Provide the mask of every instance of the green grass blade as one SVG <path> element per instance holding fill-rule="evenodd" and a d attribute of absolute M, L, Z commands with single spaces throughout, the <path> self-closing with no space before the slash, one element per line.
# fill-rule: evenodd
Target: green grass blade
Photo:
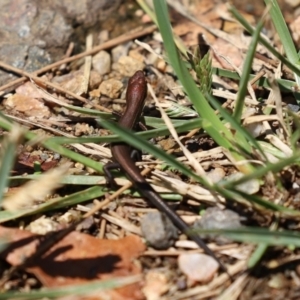
<path fill-rule="evenodd" d="M 263 45 L 276 57 L 283 63 L 293 71 L 298 76 L 300 76 L 300 70 L 292 63 L 277 51 L 274 47 L 270 45 L 268 41 L 266 40 L 260 35 L 259 40 L 259 42 Z M 243 26 L 252 36 L 254 32 L 254 30 L 251 26 L 241 14 L 232 6 L 230 6 L 229 10 L 234 16 Z"/>
<path fill-rule="evenodd" d="M 234 111 L 233 116 L 238 122 L 240 122 L 244 106 L 244 100 L 246 96 L 249 79 L 252 67 L 252 64 L 256 50 L 257 45 L 261 30 L 262 30 L 263 24 L 263 19 L 261 19 L 258 23 L 253 35 L 243 66 L 243 71 L 241 77 L 240 83 L 239 84 L 239 88 L 238 92 Z"/>
<path fill-rule="evenodd" d="M 58 209 L 75 205 L 103 196 L 107 191 L 103 187 L 95 186 L 85 190 L 72 194 L 62 198 L 53 199 L 44 203 L 40 205 L 36 208 L 24 209 L 21 211 L 9 212 L 11 211 L 0 211 L 0 223 L 2 223 L 22 217 L 44 212 Z"/>
<path fill-rule="evenodd" d="M 228 149 L 231 147 L 230 143 L 228 139 L 232 138 L 230 131 L 225 127 L 215 114 L 200 91 L 199 90 L 179 56 L 177 49 L 173 40 L 171 26 L 170 26 L 166 2 L 162 0 L 154 0 L 154 5 L 160 31 L 163 38 L 166 51 L 171 64 L 175 72 L 183 86 L 185 91 L 195 107 L 198 113 L 205 121 L 206 126 L 204 128 L 214 139 L 218 144 Z"/>
<path fill-rule="evenodd" d="M 43 141 L 42 140 L 41 144 L 48 149 L 53 151 L 73 160 L 81 163 L 88 167 L 89 167 L 95 170 L 101 174 L 103 174 L 103 165 L 100 163 L 89 158 L 85 156 L 68 149 L 54 142 L 49 139 L 47 139 Z M 13 125 L 7 119 L 0 111 L 0 117 L 4 117 L 0 119 L 0 127 L 8 131 L 11 131 Z M 31 132 L 25 132 L 24 137 L 28 140 L 33 141 L 40 140 L 37 135 Z"/>
<path fill-rule="evenodd" d="M 251 205 L 255 204 L 260 206 L 262 208 L 276 212 L 280 212 L 283 215 L 287 217 L 292 217 L 290 218 L 299 217 L 300 215 L 300 211 L 291 209 L 264 199 L 256 195 L 250 195 L 248 194 L 233 188 L 232 189 L 222 188 L 221 185 L 217 185 L 216 187 L 215 185 L 215 190 L 227 197 L 225 198 L 230 199 L 233 201 L 239 202 L 239 200 L 245 200 L 252 204 Z"/>
<path fill-rule="evenodd" d="M 177 160 L 171 155 L 160 149 L 151 144 L 133 132 L 127 129 L 122 127 L 116 123 L 111 122 L 108 120 L 101 120 L 101 124 L 106 128 L 118 135 L 121 139 L 123 141 L 137 149 L 144 150 L 149 153 L 160 159 L 174 168 L 178 170 L 187 176 L 193 178 L 206 186 L 210 185 L 202 178 L 198 176 L 184 165 Z"/>
<path fill-rule="evenodd" d="M 283 213 L 288 216 L 295 216 L 300 214 L 300 212 L 295 211 L 279 205 L 270 202 L 260 198 L 254 195 L 249 195 L 235 189 L 237 183 L 247 181 L 254 178 L 258 178 L 250 175 L 246 175 L 240 179 L 229 182 L 222 182 L 218 184 L 211 186 L 207 183 L 205 179 L 198 176 L 184 165 L 178 161 L 172 156 L 166 153 L 162 150 L 154 146 L 132 132 L 119 126 L 118 124 L 111 122 L 107 120 L 102 121 L 103 126 L 107 128 L 121 137 L 123 141 L 138 149 L 147 151 L 149 153 L 162 160 L 170 166 L 178 170 L 188 177 L 193 178 L 199 182 L 204 186 L 209 189 L 213 190 L 219 193 L 223 196 L 228 199 L 233 199 L 238 198 L 247 199 L 251 203 L 255 203 L 269 210 L 276 211 Z M 245 176 L 248 180 L 243 180 Z M 229 188 L 226 188 L 228 184 Z"/>
<path fill-rule="evenodd" d="M 267 163 L 265 166 L 257 168 L 250 174 L 245 175 L 239 179 L 226 182 L 223 186 L 225 188 L 231 189 L 235 187 L 235 186 L 253 179 L 257 179 L 261 178 L 267 174 L 269 172 L 277 173 L 284 169 L 286 167 L 296 163 L 299 163 L 300 155 L 299 151 L 295 152 L 292 156 L 282 159 L 276 163 L 270 164 L 272 163 Z"/>
<path fill-rule="evenodd" d="M 3 155 L 1 155 L 0 178 L 1 178 L 0 183 L 0 205 L 2 205 L 3 196 L 5 192 L 6 187 L 8 186 L 10 171 L 12 170 L 14 162 L 16 150 L 16 145 L 10 142 L 8 142 L 6 146 L 3 150 L 4 150 Z"/>
<path fill-rule="evenodd" d="M 8 292 L 0 294 L 0 300 L 19 299 L 32 299 L 53 299 L 69 295 L 76 295 L 76 297 L 82 295 L 95 295 L 95 293 L 99 293 L 106 290 L 114 289 L 137 282 L 142 281 L 141 276 L 136 275 L 134 276 L 128 276 L 121 278 L 115 278 L 106 280 L 89 282 L 88 283 L 56 288 L 44 288 L 38 291 L 22 292 Z"/>
<path fill-rule="evenodd" d="M 247 227 L 246 228 L 232 229 L 225 229 L 209 230 L 201 229 L 197 230 L 198 233 L 213 234 L 219 234 L 227 237 L 235 241 L 237 241 L 249 243 L 253 243 L 257 244 L 264 243 L 271 246 L 291 246 L 300 247 L 300 233 L 295 231 L 273 231 L 265 228 Z"/>
<path fill-rule="evenodd" d="M 288 59 L 291 63 L 297 67 L 299 67 L 299 57 L 294 44 L 289 30 L 284 19 L 279 6 L 277 0 L 265 0 L 266 5 L 270 6 L 270 13 L 272 20 L 272 21 L 281 41 L 281 43 L 284 49 Z M 300 83 L 300 79 L 295 72 L 295 79 L 299 87 Z"/>
<path fill-rule="evenodd" d="M 240 141 L 239 139 L 239 144 L 243 147 L 244 151 L 248 152 L 249 154 L 252 152 L 251 147 L 251 145 L 255 146 L 255 147 L 266 160 L 267 160 L 267 158 L 262 148 L 255 138 L 253 138 L 251 134 L 234 118 L 225 110 L 213 96 L 209 95 L 207 95 L 207 97 L 209 101 L 220 113 L 225 120 L 230 123 L 231 127 L 236 130 L 237 133 L 239 133 Z"/>
<path fill-rule="evenodd" d="M 1 149 L 0 158 L 1 163 L 0 170 L 0 207 L 2 204 L 3 196 L 5 192 L 5 189 L 8 185 L 10 173 L 13 168 L 14 163 L 18 145 L 23 135 L 23 131 L 19 126 L 15 125 L 12 130 L 12 131 L 9 136 L 6 136 L 2 141 L 1 145 L 2 145 Z"/>
<path fill-rule="evenodd" d="M 265 243 L 259 243 L 254 252 L 252 254 L 247 263 L 248 268 L 250 268 L 250 269 L 254 267 L 258 264 L 262 257 L 265 253 L 268 248 L 268 245 Z"/>
<path fill-rule="evenodd" d="M 245 159 L 234 147 L 234 138 L 230 130 L 225 126 L 212 109 L 198 88 L 183 62 L 180 58 L 176 47 L 172 37 L 171 27 L 169 22 L 166 2 L 163 0 L 154 0 L 154 5 L 160 31 L 164 41 L 164 45 L 170 62 L 183 87 L 189 98 L 192 102 L 198 113 L 203 118 L 202 124 L 203 128 L 212 138 L 217 144 L 229 150 L 236 161 Z M 250 164 L 246 164 L 242 166 L 241 171 L 247 173 L 252 171 L 252 168 Z"/>
<path fill-rule="evenodd" d="M 85 143 L 108 143 L 120 141 L 120 138 L 116 135 L 108 135 L 110 136 L 92 137 L 66 138 L 67 137 L 53 137 L 48 139 L 49 142 L 57 144 L 62 144 Z M 177 121 L 173 124 L 175 128 L 178 133 L 187 132 L 187 131 L 202 127 L 202 118 L 196 118 L 191 120 L 184 120 Z M 148 139 L 170 134 L 169 129 L 165 125 L 161 126 L 163 121 L 160 119 L 162 121 L 154 121 L 160 128 L 158 129 L 154 129 L 136 133 L 139 136 L 145 139 Z M 146 124 L 149 125 L 149 123 Z"/>
<path fill-rule="evenodd" d="M 296 85 L 297 84 L 293 81 L 282 79 L 276 79 L 277 82 L 281 91 L 293 93 L 295 89 Z M 238 73 L 233 71 L 226 70 L 221 68 L 213 68 L 213 74 L 215 74 L 219 76 L 233 79 L 238 80 L 240 80 L 240 77 Z M 265 77 L 261 77 L 256 83 L 257 85 L 261 87 L 270 88 L 270 85 L 267 78 Z M 250 80 L 254 78 L 255 75 L 251 74 L 250 76 Z"/>

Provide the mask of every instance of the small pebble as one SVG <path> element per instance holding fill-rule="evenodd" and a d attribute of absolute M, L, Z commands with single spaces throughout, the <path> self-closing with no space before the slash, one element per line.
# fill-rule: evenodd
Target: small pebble
<path fill-rule="evenodd" d="M 161 299 L 162 295 L 165 293 L 169 290 L 169 286 L 168 279 L 167 275 L 157 270 L 151 270 L 146 274 L 145 281 L 143 287 L 143 292 L 146 297 L 146 299 L 151 300 Z"/>
<path fill-rule="evenodd" d="M 225 172 L 223 168 L 216 168 L 207 173 L 207 177 L 214 183 L 216 183 L 222 180 L 225 176 Z"/>
<path fill-rule="evenodd" d="M 76 162 L 78 163 L 75 163 L 75 168 L 78 170 L 83 170 L 85 166 L 83 165 L 85 164 L 80 163 Z"/>
<path fill-rule="evenodd" d="M 242 226 L 240 222 L 240 216 L 235 212 L 228 209 L 222 210 L 216 206 L 211 208 L 207 208 L 201 219 L 196 221 L 193 226 L 196 230 L 197 228 L 208 229 L 232 229 L 239 228 Z M 212 235 L 208 235 L 208 237 L 213 237 L 217 243 L 222 244 L 226 244 L 232 241 L 226 237 Z"/>
<path fill-rule="evenodd" d="M 295 113 L 299 111 L 299 105 L 295 104 L 287 104 L 288 109 Z"/>
<path fill-rule="evenodd" d="M 256 123 L 247 124 L 246 126 L 246 130 L 255 138 L 260 136 L 265 133 L 265 128 L 262 123 L 263 122 L 254 122 Z"/>
<path fill-rule="evenodd" d="M 99 89 L 101 93 L 102 94 L 112 99 L 118 98 L 120 94 L 123 87 L 123 85 L 121 81 L 114 79 L 109 79 L 102 82 Z"/>
<path fill-rule="evenodd" d="M 205 254 L 197 253 L 187 253 L 181 254 L 178 258 L 178 265 L 182 272 L 187 276 L 189 280 L 201 282 L 205 283 L 211 281 L 211 280 L 217 271 L 219 267 L 219 265 L 217 261 L 211 257 Z"/>
<path fill-rule="evenodd" d="M 112 61 L 115 63 L 117 63 L 122 56 L 127 56 L 128 54 L 129 49 L 132 45 L 132 42 L 128 42 L 130 43 L 123 44 L 116 47 L 112 49 L 111 54 L 112 52 Z"/>
<path fill-rule="evenodd" d="M 100 75 L 104 75 L 109 73 L 111 69 L 111 57 L 109 53 L 105 51 L 101 51 L 95 55 L 92 60 L 93 69 L 99 73 Z"/>
<path fill-rule="evenodd" d="M 275 289 L 282 289 L 290 286 L 290 284 L 288 280 L 286 278 L 282 273 L 277 273 L 279 274 L 273 274 L 268 282 L 268 286 Z"/>
<path fill-rule="evenodd" d="M 59 160 L 61 157 L 62 156 L 58 153 L 54 153 L 53 158 L 55 160 Z"/>
<path fill-rule="evenodd" d="M 73 72 L 59 76 L 54 77 L 52 81 L 54 83 L 55 83 L 59 85 L 63 88 L 78 95 L 82 95 L 86 92 L 86 88 L 84 84 L 83 83 L 85 80 L 85 75 L 83 71 L 82 70 L 78 70 Z"/>
<path fill-rule="evenodd" d="M 182 276 L 178 278 L 176 282 L 176 286 L 178 290 L 185 290 L 187 288 L 187 284 L 186 279 L 184 276 Z"/>
<path fill-rule="evenodd" d="M 166 249 L 172 246 L 177 238 L 178 240 L 178 235 L 176 227 L 173 224 L 165 215 L 159 212 L 150 212 L 143 217 L 141 221 L 141 227 L 142 233 L 144 237 L 151 246 L 157 249 Z"/>
<path fill-rule="evenodd" d="M 260 189 L 260 185 L 259 180 L 255 179 L 251 179 L 253 180 L 248 180 L 248 181 L 238 185 L 235 187 L 240 191 L 246 193 L 249 195 L 256 194 Z M 227 177 L 227 180 L 232 180 L 230 181 L 238 180 L 244 176 L 245 175 L 239 172 L 236 172 Z"/>
<path fill-rule="evenodd" d="M 50 156 L 46 153 L 41 153 L 40 157 L 42 161 L 46 161 L 49 157 Z"/>
<path fill-rule="evenodd" d="M 97 72 L 98 71 L 93 70 L 92 69 L 90 73 L 89 84 L 89 89 L 92 90 L 97 89 L 100 85 L 101 81 L 102 83 L 103 78 L 104 77 Z"/>
<path fill-rule="evenodd" d="M 44 216 L 43 216 L 39 218 L 30 223 L 26 229 L 27 229 L 33 233 L 36 234 L 44 235 L 50 232 L 56 231 L 60 228 L 60 224 L 54 221 L 49 218 L 47 218 Z"/>
<path fill-rule="evenodd" d="M 125 76 L 129 77 L 133 76 L 136 71 L 144 69 L 145 65 L 144 63 L 138 60 L 128 56 L 121 56 L 117 64 L 114 65 L 114 68 L 120 73 Z"/>
<path fill-rule="evenodd" d="M 75 136 L 90 135 L 92 130 L 91 131 L 91 127 L 88 124 L 84 123 L 76 123 L 74 127 L 74 134 Z"/>

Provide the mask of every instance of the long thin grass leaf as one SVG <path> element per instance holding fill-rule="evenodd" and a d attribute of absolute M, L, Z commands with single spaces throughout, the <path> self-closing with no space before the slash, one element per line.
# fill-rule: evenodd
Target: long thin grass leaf
<path fill-rule="evenodd" d="M 53 137 L 48 139 L 47 141 L 52 143 L 59 144 L 87 143 L 107 143 L 116 142 L 122 140 L 116 135 L 108 135 L 110 136 L 88 137 L 78 137 L 74 138 L 60 137 Z M 202 118 L 196 118 L 194 119 L 177 122 L 173 125 L 178 133 L 187 132 L 187 131 L 202 127 Z M 160 128 L 156 129 L 153 129 L 141 132 L 138 132 L 135 134 L 145 139 L 155 138 L 156 137 L 170 134 L 169 130 L 164 124 L 163 128 L 160 124 L 162 124 L 161 121 L 157 121 Z"/>
<path fill-rule="evenodd" d="M 208 234 L 220 234 L 236 241 L 251 243 L 264 243 L 268 245 L 279 246 L 277 245 L 286 246 L 291 246 L 300 247 L 300 233 L 295 231 L 273 231 L 265 228 L 247 227 L 248 228 L 230 229 L 226 229 L 210 230 L 200 229 L 196 231 L 198 232 Z"/>
<path fill-rule="evenodd" d="M 247 263 L 248 268 L 250 268 L 250 269 L 256 266 L 262 258 L 262 257 L 265 253 L 268 248 L 268 245 L 265 243 L 259 243 L 255 250 L 252 254 Z"/>
<path fill-rule="evenodd" d="M 260 35 L 259 40 L 259 42 L 263 45 L 277 58 L 284 64 L 292 70 L 298 76 L 300 76 L 300 71 L 297 66 L 296 66 L 277 51 L 276 50 L 272 45 Z M 243 26 L 252 36 L 254 32 L 254 30 L 251 26 L 241 14 L 232 6 L 230 6 L 229 10 L 234 16 Z"/>
<path fill-rule="evenodd" d="M 60 145 L 50 140 L 45 138 L 41 143 L 46 148 L 62 155 L 73 160 L 81 163 L 95 170 L 101 174 L 103 174 L 103 165 L 99 162 L 93 160 L 85 156 L 75 152 Z M 0 117 L 2 116 L 5 118 L 0 118 L 0 127 L 8 131 L 10 131 L 11 130 L 13 125 L 5 117 L 0 111 Z M 24 135 L 25 139 L 30 140 L 41 140 L 37 135 L 31 132 L 25 132 Z"/>
<path fill-rule="evenodd" d="M 172 32 L 169 20 L 166 2 L 161 0 L 154 0 L 154 5 L 160 31 L 164 40 L 164 44 L 169 60 L 185 90 L 200 116 L 205 119 L 207 127 L 204 128 L 215 140 L 218 144 L 227 148 L 231 147 L 230 143 L 228 139 L 232 138 L 231 134 L 227 128 L 222 123 L 215 114 L 200 91 L 199 90 L 179 56 L 178 52 L 172 37 Z M 209 125 L 210 122 L 212 126 Z"/>
<path fill-rule="evenodd" d="M 249 202 L 249 204 L 253 205 L 257 205 L 261 208 L 275 212 L 279 212 L 283 215 L 287 217 L 295 218 L 300 216 L 300 211 L 291 209 L 281 205 L 272 202 L 262 198 L 256 195 L 251 195 L 243 192 L 237 189 L 231 188 L 232 189 L 223 188 L 220 184 L 219 186 L 218 184 L 214 186 L 215 191 L 219 192 L 221 194 L 229 200 L 238 202 L 242 202 L 240 201 L 241 199 L 244 204 L 245 200 Z"/>
<path fill-rule="evenodd" d="M 9 136 L 6 136 L 2 143 L 0 158 L 1 165 L 0 166 L 0 206 L 2 205 L 3 196 L 5 192 L 5 188 L 7 187 L 9 180 L 9 176 L 14 164 L 15 156 L 17 152 L 17 147 L 23 135 L 23 131 L 18 125 L 14 125 L 11 132 Z"/>
<path fill-rule="evenodd" d="M 86 295 L 93 295 L 98 294 L 102 291 L 114 289 L 140 281 L 141 277 L 138 275 L 133 276 L 128 276 L 121 278 L 115 278 L 107 280 L 97 281 L 91 282 L 84 284 L 79 284 L 71 286 L 62 287 L 56 288 L 45 288 L 41 290 L 37 291 L 23 292 L 8 292 L 0 294 L 0 300 L 17 299 L 52 299 L 69 295 L 76 295 L 76 297 Z"/>
<path fill-rule="evenodd" d="M 270 164 L 272 163 L 269 163 L 264 166 L 258 168 L 253 171 L 253 173 L 245 175 L 239 179 L 226 182 L 223 186 L 225 188 L 231 189 L 240 184 L 256 178 L 257 179 L 261 178 L 269 172 L 271 172 L 275 173 L 279 172 L 284 168 L 291 165 L 292 164 L 299 163 L 300 159 L 300 154 L 299 152 L 295 152 L 292 156 L 282 159 L 276 163 Z"/>
<path fill-rule="evenodd" d="M 24 209 L 20 211 L 11 212 L 7 211 L 0 211 L 0 223 L 2 223 L 19 218 L 25 216 L 31 215 L 44 212 L 58 209 L 75 205 L 103 196 L 106 192 L 104 188 L 99 186 L 95 186 L 85 190 L 72 194 L 62 198 L 53 199 L 42 204 L 35 208 Z"/>
<path fill-rule="evenodd" d="M 286 23 L 284 19 L 280 8 L 278 4 L 277 0 L 265 0 L 266 5 L 270 6 L 270 14 L 277 33 L 278 34 L 288 59 L 291 63 L 297 67 L 299 67 L 299 57 L 294 44 L 290 33 Z M 299 87 L 300 83 L 300 79 L 296 72 L 295 75 L 295 79 Z"/>
<path fill-rule="evenodd" d="M 205 179 L 198 176 L 184 165 L 173 157 L 173 156 L 158 148 L 148 142 L 140 137 L 136 135 L 131 131 L 115 123 L 111 122 L 107 120 L 101 120 L 101 124 L 106 128 L 117 134 L 121 139 L 123 141 L 127 143 L 137 149 L 144 150 L 167 163 L 174 168 L 175 168 L 187 176 L 193 178 L 206 186 L 209 186 Z"/>
<path fill-rule="evenodd" d="M 255 146 L 262 156 L 267 160 L 267 159 L 263 150 L 259 143 L 256 140 L 240 123 L 223 108 L 213 96 L 209 95 L 207 95 L 207 97 L 209 101 L 220 113 L 225 120 L 230 123 L 231 127 L 237 131 L 240 135 L 241 138 L 242 136 L 242 140 L 239 140 L 239 145 L 242 145 L 246 151 L 247 150 L 250 154 L 251 150 L 251 145 Z M 248 143 L 250 142 L 251 144 Z"/>
<path fill-rule="evenodd" d="M 221 68 L 213 68 L 213 74 L 220 76 L 237 80 L 240 80 L 240 76 L 237 72 L 223 69 Z M 281 91 L 284 92 L 294 92 L 296 85 L 294 81 L 282 79 L 276 79 L 277 82 Z M 257 86 L 261 87 L 270 88 L 270 85 L 267 78 L 265 77 L 261 77 L 256 83 Z M 254 78 L 256 76 L 252 74 L 250 76 L 250 80 Z"/>
<path fill-rule="evenodd" d="M 235 102 L 235 107 L 233 115 L 235 119 L 239 122 L 240 122 L 244 105 L 244 101 L 247 91 L 247 86 L 248 88 L 250 74 L 251 72 L 252 64 L 256 50 L 257 45 L 261 30 L 263 26 L 263 19 L 261 19 L 258 23 L 258 24 L 253 34 L 251 43 L 250 44 L 243 66 L 243 71 L 241 77 L 240 83 L 239 84 L 239 88 L 236 101 Z"/>

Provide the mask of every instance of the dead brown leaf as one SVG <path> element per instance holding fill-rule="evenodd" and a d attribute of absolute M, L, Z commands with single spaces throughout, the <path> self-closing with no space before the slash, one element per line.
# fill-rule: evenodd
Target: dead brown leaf
<path fill-rule="evenodd" d="M 48 161 L 43 161 L 40 156 L 36 155 L 30 155 L 30 153 L 23 152 L 18 156 L 16 165 L 14 169 L 14 171 L 20 174 L 22 174 L 22 172 L 26 172 L 30 173 L 34 171 L 34 164 L 37 162 L 41 164 L 41 170 L 46 171 L 55 167 L 58 163 L 58 161 L 53 159 L 54 160 Z"/>
<path fill-rule="evenodd" d="M 92 236 L 73 231 L 57 243 L 41 257 L 37 257 L 31 265 L 26 266 L 25 270 L 36 275 L 45 287 L 54 287 L 71 285 L 84 283 L 88 281 L 103 279 L 111 279 L 117 277 L 135 275 L 141 273 L 141 267 L 133 261 L 145 250 L 145 246 L 139 236 L 131 235 L 118 240 L 110 240 L 98 239 Z M 10 245 L 0 256 L 13 266 L 18 266 L 28 257 L 34 254 L 42 236 L 35 235 L 28 231 L 12 228 L 0 227 L 0 239 L 5 239 Z M 144 299 L 141 290 L 141 285 L 137 283 L 117 289 L 110 294 L 111 299 Z"/>

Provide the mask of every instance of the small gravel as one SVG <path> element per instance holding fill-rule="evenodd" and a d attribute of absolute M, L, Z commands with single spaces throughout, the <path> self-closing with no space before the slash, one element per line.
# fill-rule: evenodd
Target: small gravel
<path fill-rule="evenodd" d="M 141 223 L 142 234 L 151 246 L 157 249 L 166 249 L 172 246 L 178 238 L 178 233 L 176 228 L 168 218 L 163 214 L 159 212 L 149 212 L 142 218 Z"/>

